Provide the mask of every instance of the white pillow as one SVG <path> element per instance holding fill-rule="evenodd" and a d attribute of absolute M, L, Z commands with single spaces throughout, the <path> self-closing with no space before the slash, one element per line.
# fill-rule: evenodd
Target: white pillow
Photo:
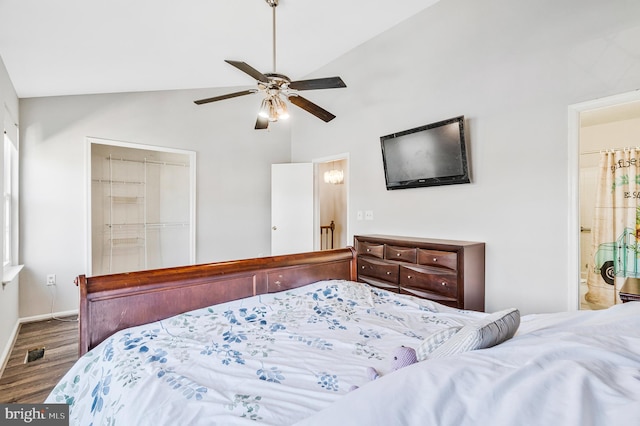
<path fill-rule="evenodd" d="M 420 361 L 427 359 L 429 355 L 459 331 L 463 326 L 454 326 L 439 331 L 432 334 L 430 336 L 423 340 L 416 350 L 417 359 Z"/>
<path fill-rule="evenodd" d="M 464 326 L 450 338 L 443 343 L 427 356 L 428 359 L 439 358 L 473 350 L 488 348 L 501 343 L 513 337 L 519 326 L 520 322 L 520 314 L 518 309 L 513 308 L 496 312 L 485 317 L 477 323 Z"/>

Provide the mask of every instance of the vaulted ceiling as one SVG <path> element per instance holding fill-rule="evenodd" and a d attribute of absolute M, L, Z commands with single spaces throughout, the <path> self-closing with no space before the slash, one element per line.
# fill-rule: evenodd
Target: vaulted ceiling
<path fill-rule="evenodd" d="M 65 95 L 253 85 L 252 79 L 223 61 L 227 59 L 244 61 L 263 72 L 273 72 L 272 57 L 272 10 L 265 0 L 55 0 L 0 0 L 0 53 L 19 98 Z M 393 2 L 386 0 L 280 0 L 277 9 L 277 71 L 286 74 L 293 79 L 299 79 L 386 30 L 437 2 L 439 0 L 406 0 Z"/>

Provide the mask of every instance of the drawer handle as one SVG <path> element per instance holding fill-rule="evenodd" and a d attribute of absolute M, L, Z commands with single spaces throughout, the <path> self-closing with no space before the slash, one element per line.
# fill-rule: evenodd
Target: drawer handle
<path fill-rule="evenodd" d="M 367 247 L 366 251 L 369 252 L 372 250 L 368 248 Z"/>
<path fill-rule="evenodd" d="M 401 253 L 397 253 L 397 257 L 400 257 L 401 255 Z"/>
<path fill-rule="evenodd" d="M 365 266 L 361 266 L 361 270 L 362 268 L 363 270 L 367 268 Z"/>
<path fill-rule="evenodd" d="M 439 260 L 437 258 L 433 258 L 433 262 L 437 262 Z"/>
<path fill-rule="evenodd" d="M 281 286 L 281 282 L 279 281 L 275 281 L 274 285 L 275 284 L 277 286 Z"/>
<path fill-rule="evenodd" d="M 412 279 L 412 276 L 410 275 L 407 276 L 408 279 Z"/>
<path fill-rule="evenodd" d="M 446 282 L 442 282 L 441 284 L 442 286 L 446 286 L 448 284 Z"/>
<path fill-rule="evenodd" d="M 389 275 L 391 274 L 390 271 L 387 271 L 386 274 Z"/>

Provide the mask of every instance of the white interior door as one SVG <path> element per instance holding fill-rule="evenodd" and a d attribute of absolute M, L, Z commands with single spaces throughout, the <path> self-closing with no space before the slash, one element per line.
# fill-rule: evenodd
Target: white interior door
<path fill-rule="evenodd" d="M 314 203 L 314 172 L 312 163 L 292 163 L 288 164 L 272 164 L 271 189 L 272 194 L 271 207 L 272 226 L 271 235 L 271 254 L 275 255 L 313 251 L 314 229 L 313 225 Z"/>

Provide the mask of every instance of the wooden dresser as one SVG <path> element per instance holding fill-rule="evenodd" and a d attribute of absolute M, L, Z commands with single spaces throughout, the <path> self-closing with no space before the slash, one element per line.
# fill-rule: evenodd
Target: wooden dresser
<path fill-rule="evenodd" d="M 456 308 L 483 311 L 485 307 L 485 244 L 480 242 L 459 241 L 380 235 L 354 235 L 354 246 L 357 253 L 357 277 L 358 281 L 403 294 L 408 294 L 436 301 L 442 304 Z"/>

